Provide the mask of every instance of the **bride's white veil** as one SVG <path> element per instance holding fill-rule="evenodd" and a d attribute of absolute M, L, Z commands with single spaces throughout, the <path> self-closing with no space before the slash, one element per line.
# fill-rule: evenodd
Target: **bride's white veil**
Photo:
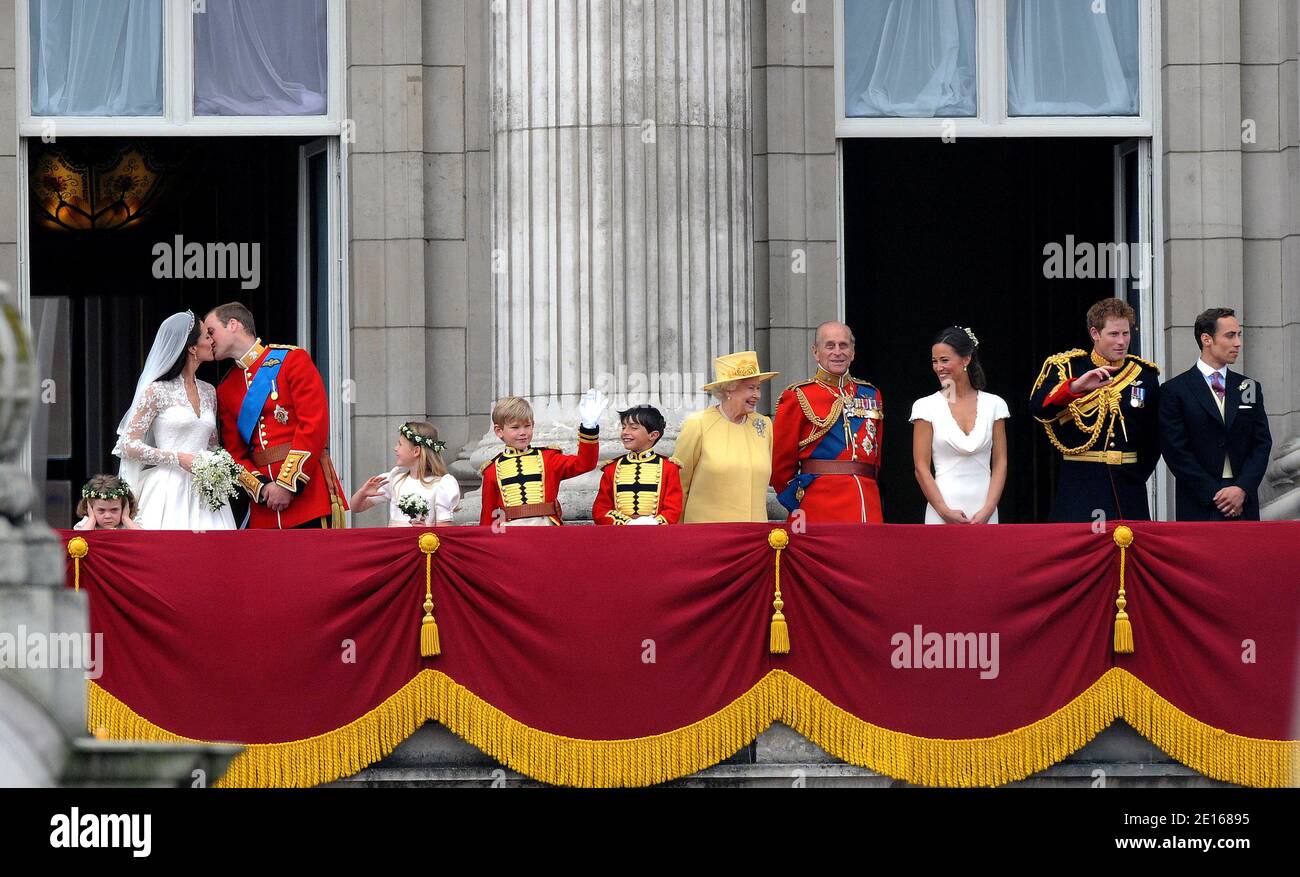
<path fill-rule="evenodd" d="M 195 322 L 195 315 L 190 311 L 170 315 L 161 324 L 138 380 L 131 405 L 121 419 L 117 431 L 118 439 L 112 453 L 120 458 L 119 477 L 126 481 L 133 491 L 139 491 L 139 477 L 146 466 L 140 461 L 123 456 L 122 443 L 127 436 L 129 422 L 144 398 L 146 392 L 151 384 L 163 377 L 174 364 L 184 349 Z M 151 429 L 141 438 L 146 444 L 155 445 Z"/>

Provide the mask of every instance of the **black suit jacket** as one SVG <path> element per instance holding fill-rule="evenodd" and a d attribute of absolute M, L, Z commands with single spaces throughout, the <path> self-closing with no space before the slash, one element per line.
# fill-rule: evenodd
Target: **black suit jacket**
<path fill-rule="evenodd" d="M 1160 435 L 1163 456 L 1176 479 L 1176 520 L 1226 520 L 1213 504 L 1213 496 L 1224 486 L 1222 476 L 1225 455 L 1231 464 L 1233 477 L 1229 483 L 1242 488 L 1248 494 L 1241 519 L 1259 520 L 1258 490 L 1268 464 L 1272 443 L 1261 386 L 1255 381 L 1243 398 L 1244 375 L 1228 369 L 1223 416 L 1219 412 L 1211 386 L 1197 367 L 1193 367 L 1163 384 L 1159 407 Z"/>

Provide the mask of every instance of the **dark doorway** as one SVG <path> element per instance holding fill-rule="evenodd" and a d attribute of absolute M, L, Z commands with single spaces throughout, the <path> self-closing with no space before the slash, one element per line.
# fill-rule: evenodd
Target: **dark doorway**
<path fill-rule="evenodd" d="M 1089 347 L 1084 313 L 1093 302 L 1116 293 L 1112 279 L 1047 279 L 1044 270 L 1044 246 L 1052 242 L 1107 242 L 1115 239 L 1115 140 L 1098 138 L 1058 139 L 967 138 L 950 144 L 937 139 L 855 139 L 843 141 L 845 315 L 858 340 L 854 373 L 880 387 L 887 409 L 881 490 L 886 522 L 921 523 L 926 505 L 912 471 L 910 410 L 913 402 L 939 389 L 930 367 L 930 340 L 947 325 L 969 326 L 976 333 L 990 391 L 1006 399 L 1012 416 L 1008 424 L 1008 479 L 998 512 L 1003 523 L 1046 521 L 1054 487 L 1055 457 L 1028 410 L 1029 392 L 1046 355 L 1075 347 Z"/>
<path fill-rule="evenodd" d="M 160 322 L 170 314 L 192 308 L 200 320 L 206 310 L 229 299 L 245 302 L 256 314 L 258 334 L 269 341 L 298 342 L 298 174 L 300 138 L 253 138 L 82 138 L 50 144 L 29 140 L 29 166 L 33 169 L 30 237 L 33 320 L 54 319 L 53 368 L 57 393 L 48 409 L 46 517 L 53 526 L 68 527 L 81 485 L 92 473 L 116 473 L 118 461 L 112 454 L 118 422 L 132 402 L 136 380 Z M 50 222 L 49 180 L 35 179 L 38 173 L 62 173 L 80 163 L 99 163 L 93 184 L 104 192 L 101 203 L 111 201 L 120 177 L 157 174 L 158 181 L 140 206 L 139 219 L 116 227 L 110 210 L 95 229 L 78 228 L 90 221 L 65 213 L 69 228 Z M 248 289 L 232 268 L 223 279 L 209 270 L 203 277 L 156 277 L 157 245 L 165 243 L 175 249 L 177 235 L 186 243 L 258 245 L 257 286 Z M 203 365 L 198 377 L 215 385 L 230 365 Z M 58 150 L 63 150 L 56 166 L 44 161 Z M 136 162 L 116 160 L 125 152 L 139 157 Z M 81 185 L 74 172 L 65 187 Z"/>

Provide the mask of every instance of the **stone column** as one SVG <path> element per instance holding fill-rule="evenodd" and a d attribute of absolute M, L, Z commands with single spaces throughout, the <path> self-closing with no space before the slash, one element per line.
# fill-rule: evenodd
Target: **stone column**
<path fill-rule="evenodd" d="M 588 387 L 597 386 L 613 400 L 604 422 L 604 457 L 621 449 L 613 435 L 615 406 L 649 401 L 668 415 L 670 437 L 686 414 L 708 403 L 697 387 L 710 378 L 714 355 L 753 347 L 753 250 L 749 0 L 502 1 L 492 16 L 493 376 L 494 396 L 524 395 L 536 409 L 536 444 L 570 443 L 575 439 L 577 402 Z M 489 431 L 457 469 L 463 478 L 498 451 L 500 445 Z M 572 516 L 583 517 L 586 511 L 571 503 Z M 471 499 L 464 513 L 478 513 Z"/>

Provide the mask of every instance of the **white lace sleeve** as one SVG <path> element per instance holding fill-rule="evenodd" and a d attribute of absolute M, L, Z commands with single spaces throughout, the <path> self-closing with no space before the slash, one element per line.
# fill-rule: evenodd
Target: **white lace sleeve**
<path fill-rule="evenodd" d="M 441 479 L 435 488 L 434 517 L 435 523 L 452 522 L 453 514 L 460 504 L 460 489 L 457 480 L 449 474 Z"/>
<path fill-rule="evenodd" d="M 198 385 L 200 392 L 200 411 L 208 410 L 212 411 L 215 419 L 217 414 L 216 405 L 215 387 L 205 382 L 199 381 Z M 211 451 L 220 447 L 220 431 L 219 420 L 216 420 L 217 427 L 213 429 L 209 436 L 207 448 Z"/>
<path fill-rule="evenodd" d="M 178 465 L 176 452 L 151 447 L 143 439 L 160 410 L 165 406 L 166 402 L 157 384 L 152 384 L 146 391 L 144 396 L 129 420 L 126 432 L 120 443 L 123 457 L 141 462 L 146 465 Z"/>

